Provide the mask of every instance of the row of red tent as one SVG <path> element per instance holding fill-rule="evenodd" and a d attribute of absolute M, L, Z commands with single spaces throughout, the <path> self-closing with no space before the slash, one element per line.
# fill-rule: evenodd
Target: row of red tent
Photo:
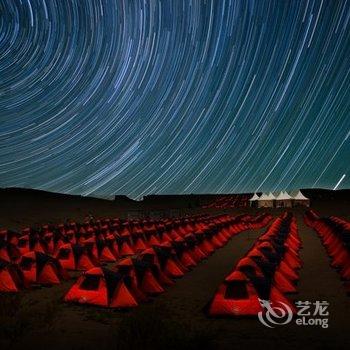
<path fill-rule="evenodd" d="M 348 294 L 350 295 L 350 222 L 346 221 L 346 220 L 336 216 L 325 217 L 321 217 L 318 213 L 313 210 L 310 210 L 305 213 L 304 220 L 307 225 L 315 230 L 320 238 L 322 243 L 325 248 L 327 253 L 331 260 L 330 265 L 337 270 L 340 275 Z"/>
<path fill-rule="evenodd" d="M 213 217 L 216 226 L 211 228 L 212 235 L 199 239 L 192 233 L 185 234 L 180 241 L 176 236 L 171 241 L 159 244 L 153 244 L 136 255 L 120 260 L 110 269 L 95 267 L 83 273 L 65 296 L 64 301 L 85 304 L 89 304 L 112 308 L 132 308 L 154 296 L 164 292 L 165 288 L 174 284 L 174 280 L 181 277 L 201 261 L 226 244 L 231 237 L 249 228 L 259 228 L 266 225 L 272 218 L 265 214 L 255 218 L 247 217 L 231 218 L 226 215 Z"/>
<path fill-rule="evenodd" d="M 298 234 L 296 219 L 289 213 L 284 213 L 272 223 L 265 233 L 260 236 L 252 247 L 243 258 L 240 259 L 231 272 L 217 290 L 213 298 L 206 307 L 206 311 L 209 316 L 216 317 L 222 317 L 253 316 L 266 312 L 266 304 L 281 306 L 280 303 L 284 303 L 294 314 L 295 310 L 295 306 L 288 298 L 286 294 L 297 292 L 296 285 L 299 279 L 299 270 L 302 264 L 299 254 L 301 247 L 301 241 Z"/>
<path fill-rule="evenodd" d="M 68 270 L 88 270 L 100 266 L 105 263 L 114 263 L 123 258 L 136 255 L 149 248 L 156 247 L 161 251 L 167 251 L 170 247 L 176 250 L 182 261 L 186 266 L 188 258 L 184 248 L 189 247 L 199 253 L 199 245 L 202 251 L 206 248 L 209 252 L 213 245 L 221 244 L 218 238 L 223 234 L 216 235 L 219 229 L 227 233 L 233 234 L 247 228 L 260 225 L 259 218 L 252 218 L 248 216 L 241 216 L 234 218 L 227 216 L 194 216 L 178 219 L 170 219 L 158 221 L 148 220 L 144 222 L 134 221 L 122 221 L 118 219 L 107 219 L 87 222 L 80 224 L 73 222 L 63 225 L 45 225 L 38 229 L 26 228 L 20 233 L 13 231 L 2 230 L 0 234 L 0 292 L 15 292 L 23 287 L 27 288 L 34 284 L 50 285 L 60 283 L 60 279 L 69 279 Z"/>
<path fill-rule="evenodd" d="M 221 196 L 217 198 L 208 204 L 202 206 L 203 209 L 209 208 L 224 209 L 231 208 L 248 207 L 249 205 L 249 201 L 250 195 L 244 195 L 236 194 L 238 195 L 225 196 Z"/>
<path fill-rule="evenodd" d="M 46 225 L 39 229 L 24 228 L 21 233 L 4 230 L 0 231 L 0 259 L 9 262 L 16 262 L 20 257 L 29 252 L 32 251 L 56 256 L 60 249 L 65 249 L 67 244 L 83 247 L 88 247 L 90 253 L 103 262 L 112 262 L 121 257 L 131 255 L 146 248 L 150 245 L 164 243 L 174 240 L 178 240 L 190 233 L 194 233 L 198 235 L 203 234 L 215 224 L 211 219 L 198 216 L 191 218 L 187 218 L 183 220 L 165 221 L 147 221 L 141 223 L 137 221 L 128 221 L 122 222 L 118 219 L 109 220 L 109 219 L 86 222 L 80 225 L 73 222 L 64 225 L 60 223 L 57 227 Z M 243 222 L 245 217 L 241 217 Z"/>
<path fill-rule="evenodd" d="M 210 230 L 216 223 L 210 217 L 198 216 L 189 218 L 170 220 L 170 219 L 155 221 L 151 220 L 143 221 L 126 221 L 122 222 L 118 219 L 108 219 L 86 222 L 83 224 L 77 224 L 73 222 L 56 226 L 45 225 L 41 228 L 36 230 L 29 228 L 22 229 L 22 233 L 4 230 L 0 230 L 0 258 L 4 260 L 15 260 L 25 253 L 31 251 L 35 251 L 48 254 L 53 254 L 59 246 L 65 243 L 78 244 L 86 244 L 89 240 L 107 243 L 115 240 L 119 247 L 117 249 L 121 256 L 126 255 L 130 255 L 131 245 L 137 250 L 144 249 L 149 244 L 157 244 L 179 239 L 190 233 L 198 235 L 205 234 L 205 230 Z M 243 222 L 250 220 L 249 216 L 245 215 L 237 218 Z"/>

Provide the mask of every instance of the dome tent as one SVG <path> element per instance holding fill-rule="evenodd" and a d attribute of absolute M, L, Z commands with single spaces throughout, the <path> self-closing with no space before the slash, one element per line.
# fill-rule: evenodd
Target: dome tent
<path fill-rule="evenodd" d="M 138 304 L 135 297 L 128 288 L 126 279 L 117 272 L 103 268 L 98 267 L 94 267 L 83 274 L 71 288 L 64 297 L 65 302 L 74 302 L 82 304 L 90 304 L 104 307 L 119 308 L 129 308 L 136 307 Z"/>

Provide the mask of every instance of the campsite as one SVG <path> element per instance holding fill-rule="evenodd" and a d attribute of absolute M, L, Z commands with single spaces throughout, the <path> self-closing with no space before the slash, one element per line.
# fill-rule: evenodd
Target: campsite
<path fill-rule="evenodd" d="M 255 194 L 243 197 L 247 206 L 232 208 L 227 196 L 194 199 L 200 206 L 188 208 L 193 199 L 185 196 L 174 205 L 164 209 L 165 216 L 170 211 L 180 213 L 186 217 L 197 217 L 197 225 L 201 225 L 201 215 L 212 217 L 211 226 L 220 223 L 225 229 L 202 241 L 196 246 L 191 235 L 185 234 L 187 245 L 192 248 L 182 251 L 178 231 L 161 229 L 162 235 L 156 234 L 151 223 L 142 227 L 149 233 L 142 235 L 137 225 L 134 231 L 139 233 L 139 239 L 130 246 L 125 238 L 120 242 L 90 249 L 93 226 L 85 224 L 79 239 L 84 241 L 85 250 L 72 254 L 73 240 L 68 231 L 88 216 L 84 213 L 96 214 L 94 218 L 102 227 L 116 219 L 100 216 L 100 211 L 113 213 L 113 206 L 122 220 L 127 218 L 127 212 L 123 211 L 125 199 L 112 201 L 99 200 L 24 190 L 6 190 L 1 192 L 3 220 L 12 231 L 24 230 L 19 245 L 23 255 L 18 264 L 22 269 L 31 262 L 31 266 L 45 263 L 45 270 L 41 267 L 41 275 L 34 274 L 24 268 L 25 286 L 16 285 L 17 291 L 1 294 L 1 345 L 19 349 L 28 344 L 35 347 L 59 349 L 65 347 L 91 349 L 96 347 L 124 349 L 135 348 L 176 348 L 180 346 L 196 349 L 203 346 L 210 348 L 231 348 L 233 343 L 248 346 L 280 344 L 288 348 L 294 347 L 302 341 L 305 346 L 324 346 L 346 348 L 349 344 L 346 331 L 350 304 L 347 287 L 330 259 L 314 226 L 318 215 L 327 216 L 341 214 L 342 220 L 349 221 L 347 195 L 344 191 L 305 190 L 312 209 L 307 206 L 254 208 L 249 201 Z M 291 303 L 297 300 L 326 300 L 329 304 L 329 327 L 321 330 L 316 326 L 305 327 L 290 324 L 269 329 L 260 323 L 255 315 L 262 309 L 255 295 L 244 299 L 247 304 L 226 305 L 220 291 L 227 282 L 234 287 L 230 293 L 242 293 L 242 282 L 247 271 L 259 261 L 258 238 L 262 245 L 273 232 L 292 232 L 293 237 L 286 236 L 298 254 L 297 258 L 287 257 L 276 274 L 273 285 L 278 285 L 279 290 L 273 293 L 275 300 Z M 49 203 L 46 209 L 49 214 L 53 207 L 75 207 L 66 223 L 75 221 L 66 232 L 72 243 L 54 242 L 60 249 L 48 254 L 52 248 L 50 229 L 55 226 L 62 230 L 62 213 L 57 211 L 45 221 L 41 221 L 46 211 L 40 206 L 43 200 Z M 161 197 L 145 203 L 129 201 L 129 210 L 135 216 L 135 211 L 160 214 Z M 43 223 L 44 239 L 26 239 L 28 231 L 26 223 L 33 228 L 38 227 L 39 221 Z M 162 239 L 177 249 L 176 260 L 166 254 L 169 244 L 162 244 Z M 156 267 L 149 262 L 161 256 L 169 258 Z M 277 231 L 273 227 L 280 224 L 293 227 L 291 231 Z M 22 203 L 22 208 L 8 207 L 11 198 Z M 26 203 L 31 203 L 31 221 L 25 218 Z M 216 202 L 227 203 L 228 208 L 214 208 Z M 121 225 L 120 236 L 127 237 L 126 225 Z M 61 264 L 69 278 L 57 268 L 57 260 Z M 58 258 L 55 262 L 42 258 L 49 255 Z M 183 230 L 190 230 L 189 222 L 183 223 Z M 162 246 L 163 252 L 160 256 L 156 251 Z M 103 286 L 97 282 L 102 279 L 107 283 Z M 119 248 L 119 255 L 116 259 L 115 250 Z M 344 269 L 344 279 L 349 275 Z M 264 287 L 258 294 L 264 295 Z M 0 254 L 4 259 L 4 248 Z"/>
<path fill-rule="evenodd" d="M 350 349 L 350 0 L 0 0 L 0 350 L 255 350 Z"/>

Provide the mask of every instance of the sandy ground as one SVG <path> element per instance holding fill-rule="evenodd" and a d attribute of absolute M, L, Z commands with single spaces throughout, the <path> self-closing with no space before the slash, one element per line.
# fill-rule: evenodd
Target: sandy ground
<path fill-rule="evenodd" d="M 350 347 L 350 297 L 347 297 L 338 274 L 329 265 L 329 260 L 317 235 L 305 225 L 302 218 L 303 210 L 292 210 L 297 216 L 299 231 L 303 244 L 301 255 L 304 265 L 301 271 L 298 294 L 291 296 L 292 300 L 311 301 L 324 300 L 329 302 L 329 329 L 324 329 L 319 326 L 299 326 L 292 324 L 268 329 L 256 319 L 209 319 L 202 310 L 213 296 L 216 289 L 233 266 L 253 244 L 255 240 L 263 231 L 246 231 L 236 236 L 224 247 L 218 250 L 207 260 L 201 263 L 162 295 L 132 311 L 124 312 L 93 307 L 64 304 L 62 298 L 73 282 L 69 281 L 55 287 L 23 291 L 12 297 L 0 295 L 0 349 L 21 349 L 27 347 L 39 349 L 178 349 L 228 349 L 252 347 L 288 348 L 305 347 L 315 349 L 336 348 L 341 349 Z M 130 211 L 141 210 L 139 204 L 130 202 L 118 203 L 87 198 L 70 198 L 43 195 L 31 197 L 22 194 L 14 195 L 1 194 L 0 199 L 0 226 L 15 229 L 50 222 L 62 222 L 69 218 L 80 221 L 90 212 L 97 217 L 126 217 Z M 313 207 L 324 215 L 336 214 L 350 220 L 348 206 L 343 203 L 322 201 L 314 203 Z M 254 213 L 262 211 L 249 209 L 220 210 L 235 215 L 243 212 Z M 182 213 L 196 213 L 204 210 L 188 208 L 186 204 L 177 209 Z M 270 210 L 274 216 L 280 215 L 281 210 Z"/>

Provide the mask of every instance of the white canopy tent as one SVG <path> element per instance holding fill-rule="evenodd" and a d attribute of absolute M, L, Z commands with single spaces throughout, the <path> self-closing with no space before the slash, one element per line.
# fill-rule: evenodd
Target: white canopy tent
<path fill-rule="evenodd" d="M 293 198 L 285 191 L 281 191 L 277 197 L 276 198 L 276 207 L 279 208 L 288 207 L 292 207 L 293 203 Z"/>
<path fill-rule="evenodd" d="M 274 207 L 274 202 L 275 198 L 273 194 L 270 192 L 268 195 L 264 193 L 263 193 L 257 201 L 258 201 L 258 206 L 259 208 L 264 207 L 264 208 L 269 207 L 271 208 Z"/>
<path fill-rule="evenodd" d="M 259 200 L 259 196 L 255 193 L 254 194 L 249 200 L 250 202 L 250 206 L 252 207 L 256 207 L 257 205 L 257 201 Z"/>
<path fill-rule="evenodd" d="M 293 199 L 294 201 L 294 206 L 304 206 L 309 207 L 310 205 L 310 199 L 306 197 L 302 194 L 300 190 L 299 190 L 297 194 L 295 195 Z"/>
<path fill-rule="evenodd" d="M 276 198 L 271 191 L 268 196 L 270 200 L 275 200 Z"/>

